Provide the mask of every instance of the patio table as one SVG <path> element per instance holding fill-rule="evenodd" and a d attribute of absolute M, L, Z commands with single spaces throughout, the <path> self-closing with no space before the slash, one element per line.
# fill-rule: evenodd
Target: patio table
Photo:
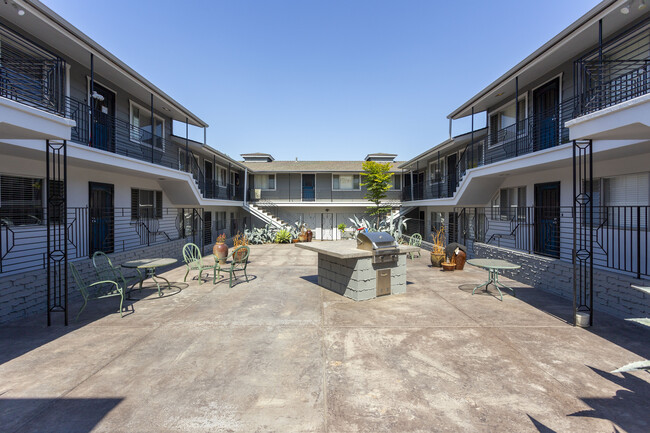
<path fill-rule="evenodd" d="M 515 290 L 499 282 L 499 271 L 504 269 L 511 270 L 522 268 L 521 266 L 499 259 L 471 259 L 466 262 L 472 265 L 488 270 L 488 280 L 484 283 L 477 286 L 473 289 L 472 293 L 473 295 L 478 288 L 485 286 L 487 292 L 489 284 L 493 284 L 499 293 L 502 301 L 503 297 L 500 287 L 510 290 L 516 298 Z"/>
<path fill-rule="evenodd" d="M 177 262 L 177 259 L 169 258 L 153 258 L 149 259 L 141 259 L 124 262 L 121 266 L 125 268 L 137 269 L 139 271 L 144 271 L 144 275 L 140 272 L 141 278 L 139 284 L 139 290 L 142 290 L 143 280 L 150 276 L 156 284 L 159 297 L 163 295 L 161 289 L 158 279 L 164 280 L 167 284 L 169 289 L 171 290 L 171 284 L 166 278 L 156 275 L 156 268 L 158 268 L 171 265 Z"/>

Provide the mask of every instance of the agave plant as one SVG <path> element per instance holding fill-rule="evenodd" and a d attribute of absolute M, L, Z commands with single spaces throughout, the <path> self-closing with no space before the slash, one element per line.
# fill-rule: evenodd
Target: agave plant
<path fill-rule="evenodd" d="M 356 215 L 351 218 L 349 218 L 355 231 L 362 229 L 366 229 L 370 232 L 380 231 L 381 232 L 387 232 L 393 236 L 398 241 L 400 240 L 404 231 L 407 227 L 406 222 L 410 219 L 402 217 L 395 218 L 391 215 L 386 219 L 381 219 L 378 221 L 374 218 L 369 220 L 365 218 L 358 218 Z"/>
<path fill-rule="evenodd" d="M 292 237 L 290 232 L 286 229 L 282 229 L 275 234 L 275 237 L 274 242 L 277 243 L 287 243 L 291 242 Z"/>
<path fill-rule="evenodd" d="M 249 231 L 248 229 L 244 231 L 244 235 L 248 240 L 250 244 L 258 244 L 271 243 L 275 241 L 276 231 L 269 223 L 265 227 L 261 228 L 253 228 Z"/>

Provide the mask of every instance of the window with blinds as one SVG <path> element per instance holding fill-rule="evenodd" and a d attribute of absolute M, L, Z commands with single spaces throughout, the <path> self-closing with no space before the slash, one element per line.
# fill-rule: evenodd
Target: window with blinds
<path fill-rule="evenodd" d="M 162 207 L 163 207 L 162 191 L 135 189 L 131 188 L 131 218 L 132 220 L 157 218 L 156 219 L 162 218 L 163 211 Z"/>
<path fill-rule="evenodd" d="M 225 230 L 226 228 L 226 212 L 215 212 L 216 222 L 215 220 L 216 230 Z"/>
<path fill-rule="evenodd" d="M 44 218 L 43 207 L 44 203 L 43 190 L 43 179 L 2 175 L 0 175 L 0 217 L 3 224 L 10 225 L 31 225 L 44 223 Z"/>

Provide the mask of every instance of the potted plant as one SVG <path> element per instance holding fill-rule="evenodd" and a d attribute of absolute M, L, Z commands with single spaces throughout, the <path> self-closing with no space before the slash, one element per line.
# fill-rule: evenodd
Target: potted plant
<path fill-rule="evenodd" d="M 340 223 L 337 227 L 337 228 L 340 232 L 341 236 L 341 239 L 345 239 L 345 234 L 346 224 L 342 223 Z"/>
<path fill-rule="evenodd" d="M 248 239 L 242 233 L 238 232 L 233 238 L 233 243 L 235 250 L 237 247 L 244 246 L 248 246 L 249 244 Z M 242 255 L 245 255 L 246 252 L 243 250 L 241 250 L 234 254 L 233 260 L 239 260 Z"/>
<path fill-rule="evenodd" d="M 220 264 L 226 264 L 226 259 L 228 255 L 228 247 L 225 242 L 226 238 L 225 232 L 221 234 L 219 236 L 218 234 L 215 245 L 213 247 L 213 253 L 218 260 Z"/>
<path fill-rule="evenodd" d="M 312 231 L 308 228 L 306 228 L 306 232 L 305 233 L 307 242 L 311 242 L 312 240 L 313 235 Z"/>
<path fill-rule="evenodd" d="M 445 239 L 444 226 L 437 230 L 432 233 L 432 241 L 433 245 L 431 255 L 431 263 L 433 267 L 441 267 L 441 265 L 445 260 Z"/>

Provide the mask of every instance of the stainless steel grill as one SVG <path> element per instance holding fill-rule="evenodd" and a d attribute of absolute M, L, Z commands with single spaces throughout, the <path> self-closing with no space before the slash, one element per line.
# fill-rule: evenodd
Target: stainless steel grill
<path fill-rule="evenodd" d="M 362 250 L 371 251 L 373 254 L 373 263 L 381 263 L 396 262 L 398 258 L 398 253 L 399 249 L 396 240 L 389 233 L 383 232 L 369 232 L 365 233 L 359 233 L 357 239 L 357 248 Z"/>

